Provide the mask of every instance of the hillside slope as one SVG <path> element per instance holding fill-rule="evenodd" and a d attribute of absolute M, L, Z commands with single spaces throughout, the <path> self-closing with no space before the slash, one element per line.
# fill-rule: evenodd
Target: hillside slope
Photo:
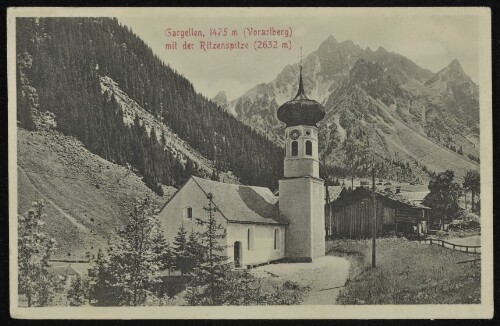
<path fill-rule="evenodd" d="M 116 235 L 116 231 L 123 227 L 136 198 L 150 196 L 156 204 L 161 205 L 176 191 L 174 187 L 164 187 L 165 196 L 161 197 L 152 192 L 136 174 L 126 168 L 110 162 L 90 152 L 77 140 L 54 131 L 44 131 L 36 132 L 18 129 L 18 213 L 23 214 L 31 207 L 31 203 L 41 199 L 45 201 L 47 216 L 44 227 L 46 232 L 58 242 L 58 248 L 53 258 L 83 259 L 87 251 L 96 255 L 98 248 L 108 248 L 108 241 Z"/>
<path fill-rule="evenodd" d="M 16 24 L 16 44 L 18 64 L 18 120 L 23 128 L 34 129 L 29 117 L 39 112 L 51 112 L 54 117 L 56 130 L 76 138 L 93 153 L 124 166 L 130 164 L 142 175 L 145 183 L 161 195 L 161 184 L 179 186 L 192 175 L 219 177 L 221 173 L 234 174 L 241 183 L 275 188 L 283 170 L 281 157 L 282 149 L 197 92 L 189 81 L 162 61 L 143 41 L 128 28 L 112 18 L 19 18 Z M 123 102 L 131 103 L 134 116 L 124 117 Z M 166 127 L 151 129 L 142 123 L 151 122 Z M 166 132 L 159 134 L 150 130 L 161 130 Z M 260 162 L 267 162 L 265 167 Z"/>

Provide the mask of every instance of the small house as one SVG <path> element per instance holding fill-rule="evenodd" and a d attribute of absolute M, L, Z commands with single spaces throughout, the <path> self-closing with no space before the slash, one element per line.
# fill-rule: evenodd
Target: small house
<path fill-rule="evenodd" d="M 88 275 L 88 271 L 91 269 L 91 264 L 87 263 L 79 263 L 61 262 L 55 261 L 57 262 L 51 262 L 49 267 L 46 268 L 51 274 L 56 276 L 61 282 L 64 286 L 69 287 L 74 280 L 78 277 L 82 277 Z"/>
<path fill-rule="evenodd" d="M 372 232 L 373 210 L 372 192 L 369 188 L 360 187 L 345 194 L 329 204 L 328 215 L 326 219 L 330 224 L 326 226 L 329 234 L 336 236 L 350 238 L 359 238 L 371 236 Z M 417 234 L 421 235 L 428 233 L 429 215 L 429 208 L 419 203 L 409 201 L 399 194 L 389 193 L 385 193 L 378 190 L 375 193 L 377 217 L 377 233 L 381 234 L 393 232 L 400 232 Z"/>

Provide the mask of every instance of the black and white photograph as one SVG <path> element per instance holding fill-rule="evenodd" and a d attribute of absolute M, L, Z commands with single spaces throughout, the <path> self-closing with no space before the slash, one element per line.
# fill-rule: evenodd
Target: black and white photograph
<path fill-rule="evenodd" d="M 488 8 L 442 8 L 10 8 L 8 12 L 10 291 L 11 317 L 43 319 L 148 318 L 212 318 L 235 319 L 284 318 L 491 318 L 493 314 L 493 234 L 491 60 L 490 12 Z"/>

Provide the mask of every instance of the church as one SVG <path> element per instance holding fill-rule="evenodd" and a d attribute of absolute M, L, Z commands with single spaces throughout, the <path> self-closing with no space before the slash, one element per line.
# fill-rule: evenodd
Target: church
<path fill-rule="evenodd" d="M 229 184 L 192 176 L 164 206 L 159 215 L 167 239 L 172 242 L 182 224 L 188 232 L 198 228 L 196 218 L 205 218 L 207 212 L 202 208 L 207 205 L 207 195 L 211 193 L 217 210 L 216 217 L 221 225 L 226 229 L 227 235 L 223 244 L 227 249 L 227 255 L 237 267 L 253 266 L 279 260 L 294 262 L 311 262 L 315 258 L 325 256 L 325 246 L 324 181 L 319 178 L 318 129 L 316 124 L 324 118 L 325 112 L 321 104 L 305 96 L 302 78 L 302 66 L 300 66 L 299 84 L 297 94 L 293 99 L 280 106 L 277 112 L 277 118 L 285 124 L 285 139 L 284 176 L 279 182 L 279 195 L 275 196 L 271 190 L 263 187 Z"/>

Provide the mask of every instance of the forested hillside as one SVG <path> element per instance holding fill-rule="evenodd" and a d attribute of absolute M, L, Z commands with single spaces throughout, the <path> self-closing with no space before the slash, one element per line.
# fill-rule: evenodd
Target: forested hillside
<path fill-rule="evenodd" d="M 130 126 L 124 122 L 123 112 L 112 93 L 102 90 L 101 79 L 108 76 L 134 101 L 215 165 L 214 177 L 218 171 L 232 171 L 242 183 L 275 188 L 282 173 L 282 149 L 240 122 L 215 104 L 196 92 L 191 83 L 155 56 L 150 48 L 126 27 L 120 25 L 116 19 L 104 18 L 17 18 L 18 98 L 18 120 L 21 127 L 32 129 L 49 115 L 54 121 L 53 127 L 64 134 L 76 137 L 86 148 L 112 162 L 124 165 L 128 163 L 136 169 L 148 186 L 157 192 L 161 192 L 161 184 L 179 186 L 192 174 L 207 176 L 193 161 L 180 158 L 178 154 L 165 147 L 165 135 L 148 130 L 138 118 Z"/>

